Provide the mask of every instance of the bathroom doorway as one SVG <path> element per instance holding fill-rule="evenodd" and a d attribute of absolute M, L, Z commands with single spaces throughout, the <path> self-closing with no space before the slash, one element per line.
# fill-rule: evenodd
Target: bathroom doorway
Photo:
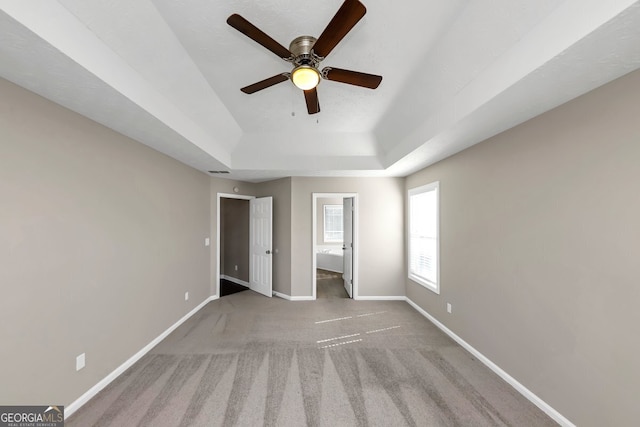
<path fill-rule="evenodd" d="M 357 239 L 358 219 L 358 193 L 313 193 L 313 252 L 312 269 L 313 299 L 352 298 L 357 299 L 358 269 L 357 255 L 358 251 Z"/>

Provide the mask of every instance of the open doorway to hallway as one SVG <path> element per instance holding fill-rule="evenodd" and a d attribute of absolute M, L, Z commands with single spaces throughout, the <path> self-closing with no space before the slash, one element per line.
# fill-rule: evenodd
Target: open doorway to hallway
<path fill-rule="evenodd" d="M 243 289 L 232 284 L 242 286 L 269 297 L 273 295 L 272 284 L 272 260 L 273 200 L 271 196 L 257 198 L 252 196 L 217 193 L 217 206 L 216 285 L 216 295 L 221 296 L 234 293 Z"/>
<path fill-rule="evenodd" d="M 330 298 L 357 298 L 357 217 L 357 193 L 313 193 L 313 260 L 312 264 L 313 272 L 313 299 Z"/>
<path fill-rule="evenodd" d="M 239 198 L 221 197 L 220 201 L 219 242 L 220 240 L 219 261 L 219 296 L 221 297 L 249 289 L 249 225 L 250 203 L 248 198 Z"/>

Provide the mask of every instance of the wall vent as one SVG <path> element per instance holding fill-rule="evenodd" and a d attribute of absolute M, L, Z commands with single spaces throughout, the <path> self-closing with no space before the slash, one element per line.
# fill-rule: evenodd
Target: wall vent
<path fill-rule="evenodd" d="M 221 170 L 219 171 L 208 171 L 209 173 L 214 174 L 227 174 L 231 173 L 229 171 Z"/>

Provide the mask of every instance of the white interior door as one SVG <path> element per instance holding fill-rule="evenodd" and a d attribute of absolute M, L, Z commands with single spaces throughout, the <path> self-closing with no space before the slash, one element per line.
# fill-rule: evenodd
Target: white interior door
<path fill-rule="evenodd" d="M 269 297 L 272 297 L 272 197 L 250 199 L 250 289 Z"/>
<path fill-rule="evenodd" d="M 353 298 L 353 213 L 354 197 L 348 197 L 343 199 L 343 274 L 344 286 L 350 298 Z"/>

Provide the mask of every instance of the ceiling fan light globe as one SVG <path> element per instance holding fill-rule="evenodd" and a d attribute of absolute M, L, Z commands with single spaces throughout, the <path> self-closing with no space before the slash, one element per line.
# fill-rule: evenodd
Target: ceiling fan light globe
<path fill-rule="evenodd" d="M 303 90 L 309 90 L 315 88 L 319 84 L 320 80 L 320 75 L 318 71 L 314 68 L 305 64 L 294 69 L 291 75 L 291 79 L 295 86 Z"/>

